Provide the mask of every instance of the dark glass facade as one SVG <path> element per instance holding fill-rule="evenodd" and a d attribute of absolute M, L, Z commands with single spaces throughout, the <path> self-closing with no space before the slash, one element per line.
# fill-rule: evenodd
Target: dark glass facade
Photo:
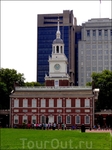
<path fill-rule="evenodd" d="M 81 29 L 80 31 L 76 31 L 75 34 L 75 85 L 78 86 L 78 41 L 81 40 Z"/>
<path fill-rule="evenodd" d="M 53 41 L 56 37 L 57 26 L 51 26 L 49 27 L 38 27 L 38 32 L 37 30 L 38 34 L 37 47 L 38 51 L 37 49 L 37 81 L 41 83 L 44 83 L 45 82 L 44 78 L 46 73 L 48 76 L 49 72 L 49 65 L 48 61 L 50 54 L 51 56 L 52 50 L 52 45 Z M 64 51 L 66 56 L 67 56 L 69 62 L 69 31 L 70 27 L 68 26 L 60 26 L 61 38 L 63 39 L 64 45 Z M 45 22 L 43 23 L 48 23 L 46 22 Z"/>

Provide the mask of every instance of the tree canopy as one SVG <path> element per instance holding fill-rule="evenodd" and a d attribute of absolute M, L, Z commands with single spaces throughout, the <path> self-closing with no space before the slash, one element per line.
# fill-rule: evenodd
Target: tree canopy
<path fill-rule="evenodd" d="M 30 87 L 37 86 L 42 86 L 45 84 L 41 84 L 37 82 L 25 82 L 24 74 L 22 73 L 18 73 L 15 69 L 11 69 L 5 68 L 7 69 L 2 68 L 1 70 L 0 68 L 0 109 L 9 109 L 10 104 L 10 100 L 9 96 L 11 93 L 15 88 L 15 86 L 32 86 Z"/>
<path fill-rule="evenodd" d="M 9 95 L 10 95 L 12 90 L 14 90 L 14 86 L 16 82 L 17 83 L 21 86 L 25 85 L 24 84 L 24 79 L 25 81 L 24 74 L 18 73 L 17 72 L 15 69 L 11 69 L 5 68 L 7 69 L 1 68 L 0 71 L 0 109 L 8 109 L 9 107 L 9 100 L 10 102 Z"/>
<path fill-rule="evenodd" d="M 101 73 L 97 73 L 93 72 L 91 76 L 94 83 L 94 86 L 95 88 L 99 88 L 100 89 L 98 101 L 96 103 L 96 109 L 112 109 L 112 71 L 106 70 L 102 71 Z M 90 82 L 88 83 L 86 84 L 88 85 L 92 85 L 92 83 Z"/>

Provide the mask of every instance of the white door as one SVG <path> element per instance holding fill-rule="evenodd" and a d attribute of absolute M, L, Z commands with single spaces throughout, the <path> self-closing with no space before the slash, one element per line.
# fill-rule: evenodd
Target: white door
<path fill-rule="evenodd" d="M 54 116 L 48 116 L 49 120 L 48 119 L 48 123 L 54 123 Z"/>

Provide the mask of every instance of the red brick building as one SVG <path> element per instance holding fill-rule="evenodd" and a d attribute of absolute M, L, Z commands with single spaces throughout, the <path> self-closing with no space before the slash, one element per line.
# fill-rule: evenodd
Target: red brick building
<path fill-rule="evenodd" d="M 49 61 L 49 75 L 45 75 L 45 87 L 17 87 L 16 86 L 15 91 L 10 97 L 10 123 L 11 127 L 24 123 L 22 122 L 29 123 L 52 123 L 56 122 L 58 124 L 64 123 L 68 127 L 73 126 L 71 125 L 76 125 L 80 127 L 83 123 L 87 127 L 93 127 L 94 123 L 94 100 L 98 98 L 95 96 L 97 95 L 93 94 L 92 87 L 78 87 L 70 86 L 71 80 L 67 72 L 67 68 L 68 62 L 67 58 L 64 53 L 64 45 L 59 28 L 59 20 L 56 34 L 56 38 L 53 42 L 52 47 L 52 54 L 48 61 Z"/>

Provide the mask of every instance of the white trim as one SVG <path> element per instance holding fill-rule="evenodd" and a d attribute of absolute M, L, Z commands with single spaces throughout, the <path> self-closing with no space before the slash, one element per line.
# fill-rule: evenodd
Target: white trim
<path fill-rule="evenodd" d="M 78 116 L 75 116 L 75 124 L 80 124 L 81 120 L 81 116 L 77 115 Z M 76 117 L 80 117 L 79 118 L 79 123 L 77 123 Z"/>
<path fill-rule="evenodd" d="M 71 116 L 67 115 L 66 118 L 66 124 L 71 124 Z M 67 117 L 70 117 L 70 123 L 67 122 Z"/>
<path fill-rule="evenodd" d="M 57 117 L 57 124 L 62 123 L 62 117 L 63 116 L 59 115 Z M 61 117 L 61 122 L 58 122 L 58 117 Z"/>
<path fill-rule="evenodd" d="M 25 122 L 27 124 L 28 123 L 28 116 L 26 116 L 24 115 L 24 116 L 22 116 L 22 121 L 23 121 L 23 123 Z M 26 120 L 26 121 L 25 120 Z"/>
<path fill-rule="evenodd" d="M 62 99 L 57 99 L 57 107 L 62 107 Z"/>
<path fill-rule="evenodd" d="M 31 117 L 31 121 L 32 123 L 36 123 L 36 116 L 34 115 Z M 35 121 L 34 120 L 35 120 Z M 33 122 L 34 121 L 34 122 Z"/>
<path fill-rule="evenodd" d="M 42 115 L 41 117 L 40 115 L 40 123 L 46 123 L 46 116 Z M 42 121 L 42 117 L 44 117 L 43 120 L 45 121 Z"/>
<path fill-rule="evenodd" d="M 90 116 L 86 115 L 87 116 L 84 116 L 85 125 L 86 124 L 90 124 L 90 120 Z M 89 117 L 89 121 L 88 119 L 89 122 L 87 123 L 86 121 L 86 117 Z"/>
<path fill-rule="evenodd" d="M 14 124 L 18 124 L 19 122 L 19 117 L 20 116 L 16 115 L 14 117 Z M 18 122 L 15 122 L 16 121 Z"/>
<path fill-rule="evenodd" d="M 19 99 L 14 99 L 14 108 L 17 107 L 19 107 Z"/>
<path fill-rule="evenodd" d="M 35 108 L 37 107 L 37 100 L 36 99 L 32 99 L 32 107 Z"/>
<path fill-rule="evenodd" d="M 49 99 L 49 107 L 54 107 L 54 99 Z"/>
<path fill-rule="evenodd" d="M 40 107 L 46 107 L 46 100 L 45 99 L 41 99 L 40 102 Z"/>
<path fill-rule="evenodd" d="M 90 99 L 85 99 L 85 107 L 90 107 Z"/>
<path fill-rule="evenodd" d="M 75 106 L 76 108 L 80 108 L 81 106 L 81 100 L 79 99 L 75 99 Z"/>
<path fill-rule="evenodd" d="M 23 107 L 28 107 L 28 99 L 23 99 Z"/>
<path fill-rule="evenodd" d="M 66 99 L 66 106 L 67 108 L 71 107 L 71 99 Z"/>

